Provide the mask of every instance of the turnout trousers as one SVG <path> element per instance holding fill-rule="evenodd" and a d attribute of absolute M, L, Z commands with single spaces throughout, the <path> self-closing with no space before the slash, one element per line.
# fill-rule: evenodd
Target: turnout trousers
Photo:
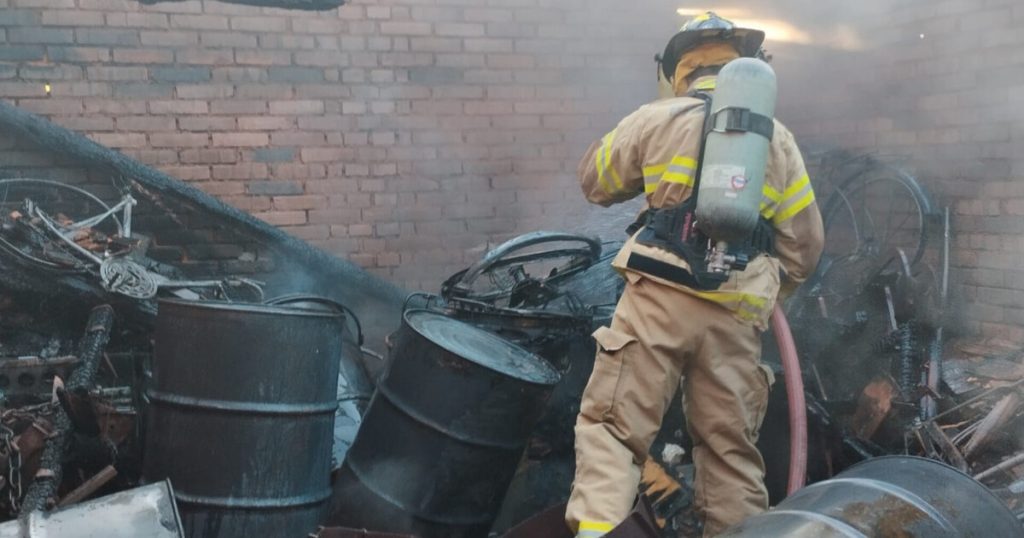
<path fill-rule="evenodd" d="M 737 319 L 728 309 L 633 272 L 626 272 L 627 283 L 610 327 L 602 327 L 594 333 L 598 348 L 594 370 L 583 395 L 580 413 L 575 427 L 576 473 L 565 520 L 580 538 L 600 537 L 626 518 L 636 498 L 642 465 L 682 378 L 684 412 L 694 448 L 696 507 L 705 524 L 704 536 L 714 536 L 730 526 L 767 509 L 768 501 L 764 480 L 765 464 L 755 445 L 767 405 L 769 389 L 774 379 L 771 370 L 760 363 L 760 330 Z"/>

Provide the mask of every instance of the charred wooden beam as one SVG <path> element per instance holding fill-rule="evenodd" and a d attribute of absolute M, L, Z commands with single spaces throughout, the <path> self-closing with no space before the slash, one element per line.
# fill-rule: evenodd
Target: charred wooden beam
<path fill-rule="evenodd" d="M 50 506 L 50 501 L 54 500 L 63 475 L 63 462 L 73 435 L 72 419 L 62 407 L 57 408 L 54 419 L 55 431 L 53 436 L 48 439 L 41 458 L 40 467 L 23 500 L 20 516 L 27 517 L 32 511 L 47 510 Z M 84 335 L 79 344 L 78 355 L 81 361 L 78 367 L 71 375 L 66 386 L 72 392 L 86 391 L 93 385 L 103 353 L 109 338 L 114 318 L 114 309 L 108 305 L 102 305 L 93 309 L 87 323 Z"/>

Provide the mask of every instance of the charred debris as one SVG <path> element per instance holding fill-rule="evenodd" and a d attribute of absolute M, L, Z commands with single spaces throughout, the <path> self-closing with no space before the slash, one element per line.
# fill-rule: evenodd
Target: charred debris
<path fill-rule="evenodd" d="M 563 536 L 560 511 L 573 477 L 573 424 L 595 355 L 590 332 L 609 321 L 622 285 L 608 263 L 620 244 L 562 232 L 535 232 L 505 242 L 431 292 L 409 295 L 152 169 L 1 102 L 0 122 L 33 143 L 68 154 L 95 183 L 28 178 L 6 169 L 0 182 L 0 493 L 0 536 L 94 536 L 110 517 L 125 521 L 124 536 L 232 537 L 237 536 Z M 785 513 L 824 514 L 869 536 L 879 529 L 899 529 L 903 536 L 932 536 L 935 528 L 970 530 L 981 520 L 1008 522 L 1019 535 L 1024 511 L 1024 349 L 1005 343 L 960 337 L 949 271 L 951 221 L 913 178 L 871 156 L 829 151 L 810 159 L 819 181 L 829 246 L 817 273 L 786 306 L 803 365 L 808 421 L 808 482 L 832 507 L 813 504 L 810 493 L 784 500 Z M 654 536 L 698 532 L 691 507 L 689 445 L 680 408 L 673 406 L 645 467 L 637 511 L 615 536 Z M 789 451 L 784 389 L 775 387 L 761 439 L 773 504 L 783 503 Z M 251 253 L 231 262 L 195 263 L 178 245 L 211 236 L 162 236 L 155 225 L 170 222 L 187 231 L 201 224 L 252 246 Z M 729 531 L 736 537 L 767 528 L 798 529 L 802 523 L 768 515 Z M 918 492 L 920 504 L 889 511 L 895 488 Z M 921 491 L 938 478 L 950 485 L 945 505 Z M 859 497 L 841 485 L 852 477 L 870 484 Z M 766 362 L 777 366 L 769 333 L 764 347 Z"/>

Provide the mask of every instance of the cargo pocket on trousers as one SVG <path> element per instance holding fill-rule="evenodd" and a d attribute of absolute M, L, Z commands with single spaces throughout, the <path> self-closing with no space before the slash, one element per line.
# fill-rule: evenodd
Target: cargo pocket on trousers
<path fill-rule="evenodd" d="M 592 418 L 603 420 L 609 416 L 615 408 L 624 369 L 629 365 L 629 354 L 633 352 L 637 339 L 631 335 L 606 327 L 600 327 L 593 335 L 599 349 L 591 378 L 586 391 L 584 407 L 589 407 Z"/>
<path fill-rule="evenodd" d="M 771 388 L 775 381 L 775 376 L 773 370 L 768 366 L 764 364 L 758 364 L 759 375 L 762 385 L 762 389 L 757 407 L 756 426 L 759 431 L 766 414 Z"/>

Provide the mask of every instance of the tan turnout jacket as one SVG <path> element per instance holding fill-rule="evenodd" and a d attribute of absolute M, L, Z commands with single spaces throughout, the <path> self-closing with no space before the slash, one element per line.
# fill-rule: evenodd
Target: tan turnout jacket
<path fill-rule="evenodd" d="M 703 100 L 691 97 L 677 97 L 648 104 L 623 119 L 616 128 L 591 146 L 580 163 L 578 173 L 582 190 L 589 201 L 605 206 L 630 200 L 643 192 L 650 207 L 663 208 L 680 204 L 691 195 L 700 147 L 704 115 Z M 781 289 L 785 296 L 807 279 L 816 266 L 823 247 L 823 226 L 811 184 L 800 152 L 790 131 L 776 120 L 774 137 L 771 143 L 760 213 L 772 222 L 775 232 L 775 257 L 761 255 L 750 262 L 746 270 L 735 273 L 716 291 L 699 291 L 649 275 L 645 276 L 721 305 L 732 311 L 737 318 L 763 329 Z M 689 270 L 686 262 L 669 251 L 636 243 L 635 236 L 627 242 L 613 262 L 614 267 L 628 276 L 627 260 L 633 252 Z M 693 88 L 713 89 L 714 77 L 705 77 L 695 81 Z"/>

